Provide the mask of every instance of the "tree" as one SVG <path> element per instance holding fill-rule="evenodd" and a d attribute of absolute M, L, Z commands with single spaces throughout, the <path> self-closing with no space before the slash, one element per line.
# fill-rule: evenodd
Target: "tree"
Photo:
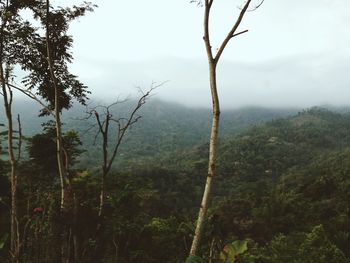
<path fill-rule="evenodd" d="M 88 92 L 87 87 L 80 82 L 77 77 L 69 72 L 68 65 L 73 58 L 70 52 L 72 45 L 72 38 L 67 32 L 71 21 L 84 15 L 88 11 L 92 11 L 94 6 L 87 2 L 82 5 L 71 8 L 65 8 L 59 7 L 53 10 L 49 1 L 30 1 L 1 1 L 1 11 L 2 17 L 0 46 L 1 58 L 1 80 L 2 94 L 4 98 L 4 104 L 8 121 L 8 143 L 9 153 L 12 170 L 11 174 L 13 189 L 12 194 L 13 206 L 15 208 L 17 183 L 16 166 L 17 165 L 13 151 L 13 127 L 11 110 L 13 89 L 18 89 L 44 106 L 41 116 L 50 114 L 54 117 L 56 125 L 56 141 L 58 170 L 61 186 L 61 210 L 65 210 L 65 203 L 69 196 L 67 192 L 72 188 L 68 179 L 68 159 L 63 146 L 60 115 L 63 109 L 71 108 L 73 98 L 85 105 Z M 23 9 L 30 9 L 35 20 L 41 22 L 43 31 L 37 28 L 27 21 L 23 21 L 18 12 Z M 16 65 L 29 74 L 21 81 L 26 88 L 22 88 L 13 82 L 12 69 Z M 13 209 L 11 225 L 15 225 L 15 209 Z M 15 226 L 11 226 L 11 233 L 17 233 Z"/>
<path fill-rule="evenodd" d="M 75 230 L 76 218 L 77 214 L 75 197 L 68 172 L 69 162 L 68 154 L 63 146 L 62 132 L 60 115 L 61 111 L 64 106 L 69 107 L 71 102 L 71 97 L 64 92 L 67 88 L 71 90 L 72 96 L 76 98 L 83 104 L 85 104 L 86 94 L 86 86 L 79 82 L 74 75 L 70 74 L 66 63 L 71 61 L 69 50 L 72 40 L 67 34 L 68 27 L 68 23 L 72 20 L 85 14 L 86 11 L 92 11 L 92 8 L 88 5 L 83 6 L 74 10 L 66 9 L 60 9 L 55 12 L 50 13 L 50 1 L 46 0 L 46 9 L 45 16 L 40 16 L 43 12 L 37 13 L 45 29 L 45 43 L 47 66 L 44 72 L 39 72 L 41 75 L 46 71 L 48 78 L 44 83 L 50 85 L 53 92 L 53 106 L 54 110 L 56 133 L 56 150 L 58 169 L 61 186 L 61 212 L 66 211 L 73 211 L 74 218 L 73 223 L 74 255 L 75 261 L 79 261 L 79 256 L 77 240 Z M 64 229 L 62 244 L 62 262 L 69 262 L 69 254 L 70 246 L 68 234 L 68 230 Z M 66 203 L 73 204 L 73 207 L 68 207 Z M 62 107 L 61 103 L 68 103 Z M 45 91 L 50 92 L 46 87 Z"/>
<path fill-rule="evenodd" d="M 100 202 L 98 215 L 101 219 L 104 209 L 106 196 L 106 179 L 107 175 L 111 169 L 113 163 L 117 155 L 120 146 L 122 142 L 127 130 L 135 123 L 139 120 L 140 116 L 137 116 L 137 113 L 140 109 L 145 103 L 151 92 L 153 88 L 151 90 L 143 94 L 138 101 L 136 106 L 127 118 L 121 118 L 117 119 L 113 118 L 113 114 L 111 112 L 112 107 L 120 102 L 113 103 L 108 106 L 101 106 L 105 111 L 103 114 L 99 113 L 97 109 L 98 107 L 90 111 L 90 115 L 94 115 L 97 123 L 98 130 L 98 134 L 101 134 L 102 138 L 102 153 L 103 157 L 102 170 L 100 197 Z M 110 153 L 110 131 L 112 123 L 117 123 L 117 133 L 114 140 L 113 144 L 111 147 L 111 156 Z"/>
<path fill-rule="evenodd" d="M 142 96 L 138 100 L 135 107 L 131 111 L 128 117 L 123 117 L 116 119 L 111 112 L 111 108 L 121 102 L 118 101 L 113 103 L 108 106 L 98 106 L 88 112 L 89 116 L 94 116 L 96 120 L 97 129 L 97 133 L 95 139 L 96 140 L 98 135 L 101 134 L 102 144 L 102 154 L 103 158 L 102 167 L 102 172 L 100 188 L 100 200 L 98 216 L 101 219 L 103 215 L 105 203 L 106 195 L 106 182 L 107 174 L 111 171 L 112 165 L 116 158 L 120 147 L 128 129 L 142 117 L 137 115 L 138 112 L 141 108 L 146 102 L 150 95 L 153 90 L 165 83 L 160 84 L 155 86 L 152 84 L 150 90 L 146 92 L 142 92 Z M 113 136 L 112 143 L 110 143 L 111 137 L 110 135 L 111 131 L 111 127 L 114 122 L 117 126 L 116 134 Z M 99 112 L 98 108 L 102 108 L 104 111 L 103 113 Z M 100 224 L 99 222 L 98 227 L 99 229 Z"/>
<path fill-rule="evenodd" d="M 222 42 L 216 53 L 213 52 L 210 37 L 209 27 L 210 13 L 214 0 L 204 0 L 204 36 L 203 38 L 205 45 L 209 69 L 209 78 L 212 101 L 212 109 L 213 113 L 210 139 L 209 146 L 208 169 L 207 178 L 198 216 L 196 228 L 190 252 L 190 256 L 195 256 L 198 250 L 205 218 L 207 210 L 209 206 L 209 199 L 212 186 L 212 181 L 216 174 L 217 139 L 218 138 L 220 114 L 220 103 L 217 88 L 216 69 L 221 56 L 230 40 L 235 37 L 248 31 L 247 30 L 236 32 L 251 3 L 251 0 L 246 1 L 246 2 L 241 10 L 239 15 L 229 32 Z M 264 2 L 262 0 L 259 5 L 254 8 L 255 9 L 259 7 Z M 203 3 L 200 1 L 191 1 L 194 2 Z"/>
<path fill-rule="evenodd" d="M 11 212 L 10 249 L 12 262 L 19 262 L 20 244 L 19 229 L 17 215 L 17 198 L 18 178 L 17 167 L 20 154 L 16 157 L 15 148 L 14 124 L 12 111 L 13 95 L 13 91 L 11 85 L 14 79 L 13 68 L 16 64 L 24 49 L 21 40 L 28 32 L 28 25 L 23 21 L 19 15 L 20 10 L 26 7 L 28 3 L 23 3 L 19 1 L 0 1 L 0 81 L 1 91 L 0 93 L 3 98 L 3 103 L 6 115 L 7 123 L 7 150 L 11 169 L 10 173 L 11 189 Z"/>
<path fill-rule="evenodd" d="M 56 125 L 56 135 L 57 157 L 58 169 L 61 185 L 61 209 L 64 209 L 65 203 L 65 190 L 69 183 L 66 169 L 64 163 L 64 151 L 62 139 L 62 132 L 60 115 L 62 110 L 70 108 L 72 104 L 72 99 L 78 100 L 81 104 L 85 104 L 88 92 L 87 87 L 78 80 L 76 76 L 70 73 L 68 69 L 68 64 L 72 62 L 73 58 L 70 52 L 73 40 L 67 33 L 70 22 L 84 15 L 88 11 L 93 11 L 93 6 L 89 3 L 85 3 L 80 6 L 74 6 L 74 8 L 62 8 L 52 9 L 50 5 L 50 1 L 46 0 L 45 3 L 40 2 L 31 7 L 35 18 L 40 21 L 45 32 L 45 36 L 34 35 L 35 41 L 32 47 L 31 53 L 26 54 L 23 59 L 22 68 L 30 72 L 23 81 L 27 89 L 25 92 L 28 96 L 29 91 L 36 90 L 36 93 L 49 103 L 42 111 L 42 115 L 50 114 L 54 116 Z"/>

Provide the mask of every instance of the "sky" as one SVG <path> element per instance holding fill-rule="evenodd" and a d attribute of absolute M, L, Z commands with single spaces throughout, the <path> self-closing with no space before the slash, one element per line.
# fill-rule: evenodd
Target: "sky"
<path fill-rule="evenodd" d="M 350 8 L 350 0 L 265 0 L 264 4 L 257 10 L 247 13 L 239 29 L 250 31 L 233 39 L 224 52 L 218 66 L 218 85 L 222 108 L 234 108 L 253 105 L 275 107 L 291 106 L 308 107 L 327 104 L 340 105 L 350 105 L 350 17 L 347 12 Z M 137 95 L 137 87 L 146 90 L 154 83 L 167 82 L 154 91 L 155 97 L 194 106 L 210 106 L 211 101 L 209 88 L 207 60 L 203 40 L 203 8 L 186 0 L 94 0 L 98 8 L 72 24 L 70 32 L 74 37 L 73 53 L 75 60 L 71 67 L 72 71 L 86 84 L 90 87 L 94 97 L 111 99 L 131 95 Z M 239 14 L 239 7 L 243 5 L 243 0 L 214 0 L 210 28 L 212 38 L 213 50 L 217 49 Z M 81 2 L 73 0 L 55 0 L 56 4 L 63 6 Z M 253 0 L 253 5 L 258 4 L 259 0 Z"/>

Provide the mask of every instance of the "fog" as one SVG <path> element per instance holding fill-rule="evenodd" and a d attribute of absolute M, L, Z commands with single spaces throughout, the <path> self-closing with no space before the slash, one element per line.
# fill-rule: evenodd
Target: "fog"
<path fill-rule="evenodd" d="M 350 77 L 348 73 L 350 66 L 350 17 L 347 12 L 350 8 L 350 1 L 340 0 L 277 0 L 266 0 L 258 10 L 247 13 L 239 30 L 249 29 L 249 32 L 231 40 L 218 66 L 218 84 L 222 108 L 233 108 L 247 106 L 286 107 L 308 107 L 327 104 L 342 106 L 350 105 Z M 107 0 L 96 2 L 100 6 L 92 13 L 72 24 L 70 32 L 74 38 L 74 46 L 73 53 L 75 60 L 70 69 L 91 89 L 93 98 L 113 100 L 119 96 L 137 96 L 138 87 L 146 90 L 153 84 L 168 81 L 154 92 L 157 98 L 181 103 L 190 106 L 209 107 L 211 102 L 208 84 L 207 60 L 202 39 L 202 8 L 185 0 L 176 1 L 170 0 L 135 1 Z M 221 0 L 214 4 L 211 31 L 214 51 L 218 47 L 239 12 L 240 0 Z M 76 0 L 56 0 L 56 4 L 67 5 L 82 2 Z M 254 0 L 254 5 L 260 1 Z"/>
<path fill-rule="evenodd" d="M 259 9 L 246 15 L 240 30 L 249 29 L 249 32 L 233 39 L 225 51 L 218 67 L 218 80 L 221 105 L 225 108 L 234 108 L 252 105 L 274 107 L 294 106 L 307 107 L 326 104 L 341 105 L 350 105 L 350 78 L 348 72 L 350 62 L 350 32 L 348 28 L 350 18 L 347 13 L 350 8 L 350 1 L 337 0 L 279 1 L 266 0 Z M 76 39 L 74 52 L 77 61 L 71 67 L 89 86 L 97 98 L 111 98 L 136 94 L 137 87 L 147 90 L 153 82 L 169 81 L 155 91 L 157 98 L 178 102 L 192 106 L 210 106 L 211 99 L 208 84 L 207 62 L 202 37 L 202 13 L 203 9 L 186 1 L 170 1 L 158 0 L 143 2 L 106 0 L 102 2 L 96 1 L 99 6 L 95 13 L 90 14 L 72 27 L 72 33 Z M 239 11 L 237 7 L 243 2 L 224 0 L 213 5 L 212 33 L 213 49 L 217 48 Z"/>
<path fill-rule="evenodd" d="M 348 72 L 350 65 L 350 56 L 334 53 L 288 57 L 257 63 L 235 63 L 231 61 L 224 60 L 218 69 L 218 82 L 222 108 L 235 108 L 245 106 L 284 107 L 308 107 L 327 104 L 342 106 L 350 105 L 350 91 L 349 87 L 350 79 Z M 188 106 L 210 106 L 210 95 L 206 60 L 176 58 L 172 57 L 154 60 L 146 60 L 142 62 L 128 62 L 112 63 L 96 62 L 84 63 L 93 71 L 84 79 L 92 88 L 93 94 L 98 98 L 116 98 L 120 96 L 137 96 L 138 88 L 146 90 L 154 83 L 158 84 L 164 81 L 168 81 L 154 91 L 156 98 L 179 102 Z"/>

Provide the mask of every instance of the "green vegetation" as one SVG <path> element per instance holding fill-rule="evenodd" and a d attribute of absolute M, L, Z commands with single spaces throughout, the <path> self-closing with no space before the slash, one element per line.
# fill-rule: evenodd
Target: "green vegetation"
<path fill-rule="evenodd" d="M 33 262 L 38 263 L 94 263 L 98 262 L 139 263 L 217 263 L 313 262 L 330 263 L 350 262 L 350 191 L 350 115 L 316 108 L 297 113 L 293 110 L 274 110 L 255 108 L 223 112 L 220 137 L 217 145 L 218 102 L 214 108 L 214 135 L 211 139 L 212 154 L 218 146 L 218 158 L 207 158 L 211 111 L 204 109 L 193 109 L 157 101 L 146 103 L 146 99 L 157 85 L 152 86 L 137 102 L 113 102 L 108 106 L 85 104 L 90 91 L 69 70 L 73 57 L 71 50 L 73 39 L 68 33 L 69 23 L 95 8 L 89 1 L 71 8 L 55 7 L 48 1 L 0 1 L 0 81 L 3 109 L 0 113 L 0 262 L 11 263 Z M 188 256 L 196 224 L 195 220 L 207 174 L 216 177 L 210 208 L 204 220 L 205 226 L 199 253 L 197 249 Z M 212 66 L 216 64 L 227 42 L 224 41 L 215 59 L 210 55 L 213 89 L 216 94 L 215 73 Z M 17 92 L 23 93 L 32 100 L 29 105 L 19 103 Z M 211 49 L 209 38 L 205 38 L 209 54 Z M 204 202 L 201 208 L 206 211 L 208 202 Z M 234 27 L 227 40 L 234 36 Z M 32 107 L 37 102 L 40 108 Z M 247 10 L 248 0 L 243 10 Z M 217 164 L 216 174 L 213 168 Z"/>
<path fill-rule="evenodd" d="M 153 99 L 148 102 L 140 109 L 139 116 L 141 116 L 140 123 L 133 126 L 126 136 L 125 142 L 121 147 L 120 154 L 116 162 L 118 167 L 122 166 L 127 167 L 131 162 L 135 165 L 140 162 L 150 161 L 168 156 L 173 155 L 184 150 L 189 151 L 195 146 L 204 144 L 208 141 L 211 122 L 210 117 L 211 113 L 209 109 L 195 109 L 172 103 L 168 103 Z M 296 114 L 298 110 L 293 108 L 287 109 L 273 109 L 254 107 L 249 107 L 235 110 L 223 110 L 221 126 L 221 137 L 231 137 L 244 131 L 255 125 L 261 124 L 267 121 Z M 89 150 L 79 156 L 79 161 L 78 166 L 83 168 L 96 166 L 96 163 L 102 161 L 101 151 L 102 147 L 99 143 L 95 143 L 96 128 L 91 127 L 96 124 L 93 119 L 86 119 L 87 115 L 85 114 L 86 108 L 79 105 L 75 105 L 70 111 L 64 112 L 63 117 L 64 128 L 68 129 L 72 127 L 78 131 L 85 148 Z M 22 117 L 22 123 L 24 134 L 32 136 L 40 132 L 41 123 L 49 120 L 45 117 L 37 118 L 40 107 L 32 107 L 28 109 L 28 102 L 19 100 L 14 104 L 14 114 L 20 113 Z M 136 102 L 132 100 L 111 107 L 111 112 L 116 119 L 127 116 L 130 111 Z M 0 111 L 0 120 L 5 117 Z M 92 100 L 91 105 L 97 104 Z M 112 132 L 117 128 L 114 125 Z"/>
<path fill-rule="evenodd" d="M 227 132 L 220 141 L 217 178 L 202 245 L 201 258 L 193 257 L 186 260 L 193 233 L 197 207 L 205 180 L 207 147 L 198 137 L 190 137 L 187 125 L 178 127 L 175 134 L 188 142 L 175 144 L 165 136 L 160 138 L 163 147 L 148 148 L 146 153 L 129 150 L 137 145 L 142 149 L 152 144 L 150 132 L 155 131 L 168 133 L 162 129 L 169 120 L 176 128 L 176 116 L 172 119 L 165 114 L 149 121 L 145 107 L 144 116 L 130 132 L 124 146 L 124 154 L 108 179 L 106 208 L 102 226 L 96 233 L 100 173 L 98 153 L 81 143 L 77 133 L 66 124 L 66 131 L 63 137 L 71 157 L 77 164 L 69 170 L 78 203 L 76 229 L 79 245 L 79 253 L 81 262 L 112 262 L 223 262 L 335 262 L 350 262 L 350 208 L 349 204 L 350 170 L 350 116 L 318 108 L 307 110 L 290 117 L 272 120 L 249 128 L 243 127 L 239 134 L 223 124 Z M 27 160 L 20 163 L 19 217 L 23 226 L 21 237 L 24 243 L 22 258 L 24 262 L 54 262 L 48 259 L 59 258 L 60 246 L 57 242 L 60 223 L 58 219 L 59 182 L 54 161 L 55 150 L 51 126 L 46 124 L 42 133 L 35 134 L 27 143 Z M 0 252 L 1 262 L 6 262 L 8 249 L 9 199 L 10 188 L 7 173 L 8 166 L 4 162 L 0 185 L 0 216 L 1 224 L 0 235 L 3 248 Z M 96 157 L 96 162 L 88 165 L 81 163 L 84 149 Z M 195 132 L 196 136 L 205 138 L 205 127 L 194 124 L 202 134 Z M 184 118 L 200 121 L 195 114 Z M 157 102 L 148 106 L 153 110 Z M 71 215 L 67 214 L 67 222 L 71 221 Z M 141 139 L 132 141 L 133 135 Z"/>

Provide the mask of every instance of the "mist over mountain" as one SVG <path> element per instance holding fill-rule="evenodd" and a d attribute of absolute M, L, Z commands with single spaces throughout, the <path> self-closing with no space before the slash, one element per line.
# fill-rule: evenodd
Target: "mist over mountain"
<path fill-rule="evenodd" d="M 247 107 L 245 106 L 273 107 L 277 108 L 290 107 L 308 108 L 314 106 L 326 104 L 335 105 L 349 105 L 349 101 L 346 96 L 350 80 L 347 72 L 350 65 L 349 51 L 345 54 L 340 52 L 321 52 L 307 55 L 293 55 L 256 62 L 223 60 L 218 67 L 217 76 L 219 84 L 220 105 L 225 109 Z M 115 97 L 119 94 L 137 93 L 136 87 L 148 88 L 155 80 L 158 84 L 167 80 L 165 84 L 155 90 L 157 97 L 166 100 L 181 103 L 187 106 L 210 107 L 211 101 L 208 80 L 208 71 L 205 57 L 198 59 L 191 58 L 164 57 L 136 62 L 115 61 L 109 62 L 106 68 L 103 61 L 95 60 L 84 61 L 86 66 L 93 68 L 100 78 L 94 78 L 90 76 L 84 76 L 84 71 L 80 69 L 83 81 L 89 86 L 96 97 L 104 98 Z M 118 83 L 114 82 L 116 76 Z"/>
<path fill-rule="evenodd" d="M 137 114 L 142 116 L 142 120 L 134 127 L 148 125 L 147 123 L 152 126 L 157 124 L 170 131 L 174 125 L 179 125 L 183 127 L 190 125 L 195 125 L 204 129 L 211 125 L 211 109 L 203 107 L 193 107 L 185 106 L 179 103 L 150 98 Z M 237 132 L 250 126 L 256 124 L 275 118 L 283 117 L 297 112 L 302 109 L 297 107 L 291 108 L 274 108 L 250 106 L 237 109 L 226 109 L 222 110 L 222 131 L 224 134 L 230 132 Z M 23 131 L 29 135 L 40 131 L 42 123 L 47 121 L 51 118 L 47 116 L 38 118 L 41 108 L 37 103 L 26 99 L 21 99 L 14 102 L 13 116 L 15 117 L 19 114 L 21 118 Z M 72 128 L 80 125 L 85 122 L 89 124 L 92 120 L 87 118 L 89 111 L 99 105 L 108 106 L 113 102 L 98 100 L 90 100 L 87 106 L 76 104 L 67 111 L 63 111 L 62 118 L 66 127 Z M 137 104 L 137 100 L 131 99 L 119 103 L 112 107 L 112 113 L 117 117 L 126 117 Z M 0 121 L 5 122 L 5 115 L 3 111 L 0 111 Z M 170 128 L 165 124 L 172 124 Z"/>
<path fill-rule="evenodd" d="M 328 106 L 332 111 L 318 107 L 310 109 L 249 107 L 232 110 L 223 110 L 218 152 L 217 181 L 213 188 L 213 198 L 208 223 L 210 230 L 205 236 L 205 242 L 210 244 L 212 232 L 227 243 L 233 235 L 235 240 L 249 240 L 249 250 L 241 258 L 247 258 L 251 255 L 265 259 L 256 263 L 269 262 L 270 257 L 276 257 L 276 262 L 294 262 L 295 254 L 300 258 L 318 258 L 318 256 L 303 254 L 305 247 L 322 256 L 326 253 L 339 256 L 342 261 L 329 261 L 333 263 L 347 263 L 342 259 L 349 258 L 347 233 L 350 223 L 348 214 L 350 147 L 350 108 Z M 112 225 L 115 219 L 122 226 L 119 231 L 128 235 L 132 232 L 135 245 L 127 248 L 126 255 L 139 249 L 145 250 L 148 256 L 156 258 L 153 262 L 170 262 L 176 256 L 183 261 L 186 255 L 171 249 L 186 251 L 186 245 L 181 241 L 189 239 L 191 219 L 195 216 L 203 188 L 207 167 L 208 141 L 211 124 L 211 110 L 204 108 L 192 108 L 151 98 L 140 111 L 141 119 L 130 129 L 122 146 L 108 181 L 108 207 Z M 84 144 L 80 147 L 85 150 L 77 159 L 78 164 L 73 167 L 76 172 L 74 183 L 81 199 L 81 225 L 90 225 L 96 211 L 89 208 L 97 199 L 94 195 L 99 182 L 102 149 L 100 136 L 95 138 L 97 130 L 92 128 L 95 123 L 93 118 L 87 119 L 86 108 L 76 104 L 72 109 L 63 114 L 64 130 L 77 129 Z M 27 137 L 41 132 L 41 123 L 50 118 L 37 118 L 40 108 L 29 101 L 17 101 L 14 114 L 21 113 L 23 131 Z M 46 187 L 59 179 L 56 174 L 49 176 L 43 167 L 55 153 L 54 147 L 49 156 L 43 155 L 43 161 L 35 165 L 30 159 L 23 163 L 23 180 L 36 183 L 37 187 Z M 133 99 L 113 106 L 111 113 L 117 118 L 128 115 L 137 102 Z M 163 239 L 172 247 L 165 250 L 173 255 L 159 255 L 148 247 L 163 248 Z M 46 208 L 50 199 L 44 198 L 41 205 Z M 0 112 L 0 123 L 5 121 L 3 112 Z M 96 107 L 97 102 L 92 101 L 88 107 Z M 3 178 L 1 187 L 7 186 Z M 47 144 L 42 149 L 46 153 Z M 129 240 L 123 236 L 119 240 Z"/>
<path fill-rule="evenodd" d="M 152 97 L 140 110 L 137 114 L 142 117 L 133 125 L 126 135 L 125 140 L 120 149 L 120 155 L 117 163 L 126 163 L 138 160 L 150 159 L 160 154 L 163 156 L 168 153 L 189 149 L 195 145 L 208 143 L 211 125 L 211 110 L 207 108 L 189 107 L 176 103 L 163 101 Z M 63 111 L 63 130 L 75 129 L 79 132 L 85 151 L 80 157 L 80 163 L 83 165 L 95 163 L 97 156 L 101 156 L 102 149 L 101 138 L 98 133 L 94 116 L 87 113 L 98 105 L 109 105 L 105 102 L 91 100 L 87 106 L 75 105 L 68 111 Z M 221 114 L 220 131 L 220 138 L 224 138 L 239 134 L 254 126 L 273 120 L 294 115 L 301 111 L 301 108 L 275 108 L 253 107 L 245 107 L 238 109 L 224 109 Z M 37 117 L 40 111 L 40 106 L 27 100 L 17 100 L 14 106 L 14 116 L 20 113 L 23 135 L 30 136 L 42 132 L 42 124 L 48 121 L 51 117 Z M 118 103 L 110 109 L 115 119 L 128 117 L 137 102 L 134 98 Z M 340 112 L 348 112 L 350 108 L 328 106 L 329 109 Z M 3 112 L 0 112 L 0 122 L 5 122 Z M 116 126 L 113 126 L 111 132 L 116 134 Z M 103 108 L 98 107 L 100 113 L 104 114 Z"/>
<path fill-rule="evenodd" d="M 158 154 L 156 153 L 172 152 L 189 148 L 208 141 L 211 127 L 211 110 L 206 108 L 188 107 L 177 103 L 173 103 L 151 98 L 140 110 L 137 114 L 141 117 L 138 122 L 134 124 L 128 132 L 121 148 L 121 160 L 127 160 L 141 158 L 149 158 Z M 62 120 L 64 124 L 63 130 L 74 129 L 78 131 L 83 143 L 83 148 L 88 150 L 82 154 L 81 159 L 85 159 L 83 163 L 89 163 L 97 157 L 102 150 L 99 136 L 96 137 L 97 132 L 96 121 L 93 115 L 88 118 L 90 110 L 98 105 L 109 105 L 105 102 L 90 101 L 87 107 L 80 105 L 75 105 L 68 111 L 63 112 Z M 245 131 L 250 127 L 274 119 L 288 116 L 296 113 L 301 109 L 295 108 L 290 108 L 280 109 L 276 108 L 248 107 L 231 110 L 222 110 L 222 116 L 220 137 L 230 136 Z M 20 113 L 21 119 L 22 131 L 25 136 L 31 136 L 42 131 L 42 124 L 50 120 L 50 117 L 37 117 L 40 112 L 41 107 L 32 102 L 25 100 L 18 100 L 14 106 L 14 116 Z M 115 119 L 128 117 L 131 112 L 137 103 L 136 100 L 131 99 L 117 104 L 110 109 Z M 0 118 L 0 122 L 5 122 L 3 113 L 1 111 Z M 116 126 L 114 126 L 111 133 L 116 132 Z M 104 110 L 98 107 L 102 115 Z"/>

